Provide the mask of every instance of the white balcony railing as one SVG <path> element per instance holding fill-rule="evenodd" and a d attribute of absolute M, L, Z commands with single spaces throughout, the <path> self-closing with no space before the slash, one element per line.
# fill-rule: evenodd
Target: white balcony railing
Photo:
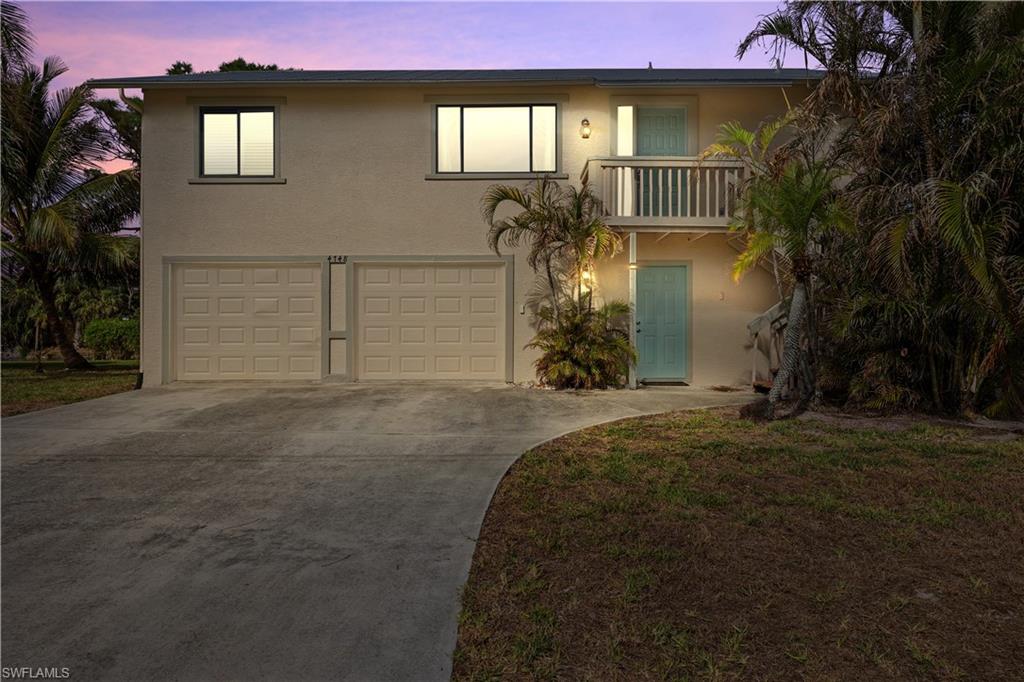
<path fill-rule="evenodd" d="M 745 173 L 743 162 L 727 160 L 700 160 L 696 157 L 634 157 L 620 156 L 589 159 L 590 179 L 603 201 L 608 225 L 626 227 L 726 227 L 729 223 L 736 205 L 736 190 Z"/>

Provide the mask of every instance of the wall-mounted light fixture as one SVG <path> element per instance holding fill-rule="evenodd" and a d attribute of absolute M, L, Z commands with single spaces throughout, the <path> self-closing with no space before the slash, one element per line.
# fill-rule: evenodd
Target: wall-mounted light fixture
<path fill-rule="evenodd" d="M 581 123 L 580 134 L 583 139 L 589 139 L 592 131 L 590 125 L 589 119 L 584 118 Z"/>
<path fill-rule="evenodd" d="M 581 283 L 581 289 L 586 292 L 592 291 L 594 284 L 594 276 L 592 271 L 588 269 L 584 269 L 580 274 Z"/>

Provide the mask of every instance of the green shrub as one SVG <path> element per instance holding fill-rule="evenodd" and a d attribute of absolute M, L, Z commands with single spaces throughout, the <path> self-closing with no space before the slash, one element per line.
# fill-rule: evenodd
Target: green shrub
<path fill-rule="evenodd" d="M 924 373 L 923 367 L 915 367 L 914 358 L 893 350 L 870 353 L 865 359 L 860 373 L 852 377 L 849 384 L 849 403 L 862 406 L 872 410 L 890 413 L 917 409 L 922 401 L 922 395 L 914 388 L 921 385 Z"/>
<path fill-rule="evenodd" d="M 139 347 L 139 321 L 135 319 L 124 319 L 111 318 L 93 320 L 85 327 L 83 339 L 85 346 L 93 350 L 99 359 L 131 359 L 137 355 Z"/>
<path fill-rule="evenodd" d="M 584 295 L 582 301 L 568 300 L 564 302 L 558 317 L 550 307 L 544 307 L 538 313 L 538 333 L 527 347 L 540 350 L 542 355 L 535 363 L 541 384 L 557 388 L 589 389 L 623 385 L 627 381 L 629 368 L 636 361 L 636 353 L 629 341 L 628 328 L 629 305 L 620 301 L 614 301 L 598 307 L 590 307 L 589 295 Z"/>

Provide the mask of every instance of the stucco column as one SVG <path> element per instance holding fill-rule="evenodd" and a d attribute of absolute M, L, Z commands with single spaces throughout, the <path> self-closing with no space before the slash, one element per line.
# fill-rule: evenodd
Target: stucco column
<path fill-rule="evenodd" d="M 629 340 L 632 347 L 636 348 L 637 337 L 636 330 L 636 316 L 637 288 L 636 284 L 637 268 L 638 235 L 636 231 L 630 231 L 628 241 L 629 297 L 630 314 L 629 319 Z M 628 384 L 631 389 L 637 389 L 637 378 L 635 365 L 630 365 Z"/>

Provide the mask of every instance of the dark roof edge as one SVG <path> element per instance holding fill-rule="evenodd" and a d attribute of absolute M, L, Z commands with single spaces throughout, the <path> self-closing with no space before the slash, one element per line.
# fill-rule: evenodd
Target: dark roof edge
<path fill-rule="evenodd" d="M 776 73 L 770 69 L 763 69 L 764 77 L 753 78 L 726 74 L 700 78 L 673 78 L 666 75 L 665 79 L 651 78 L 604 78 L 592 76 L 566 77 L 546 77 L 539 75 L 535 77 L 483 78 L 391 78 L 376 80 L 365 78 L 317 78 L 301 79 L 294 76 L 281 78 L 266 77 L 259 80 L 239 80 L 229 77 L 216 78 L 218 74 L 211 74 L 209 79 L 180 79 L 164 76 L 89 79 L 86 84 L 93 88 L 153 88 L 168 89 L 226 87 L 268 87 L 355 86 L 379 87 L 383 86 L 456 85 L 541 85 L 552 86 L 575 85 L 592 85 L 600 87 L 694 87 L 767 86 L 793 85 L 803 82 L 821 80 L 824 71 L 808 70 L 798 75 L 791 73 Z"/>
<path fill-rule="evenodd" d="M 391 86 L 442 85 L 513 85 L 517 84 L 538 85 L 585 85 L 596 84 L 593 79 L 581 80 L 528 80 L 520 79 L 501 81 L 484 79 L 476 80 L 383 80 L 379 81 L 361 80 L 326 79 L 308 80 L 277 80 L 249 81 L 218 80 L 204 81 L 161 81 L 127 78 L 129 79 L 89 79 L 86 84 L 94 88 L 156 88 L 167 89 L 223 87 L 272 87 L 347 86 L 367 86 L 372 87 Z"/>

